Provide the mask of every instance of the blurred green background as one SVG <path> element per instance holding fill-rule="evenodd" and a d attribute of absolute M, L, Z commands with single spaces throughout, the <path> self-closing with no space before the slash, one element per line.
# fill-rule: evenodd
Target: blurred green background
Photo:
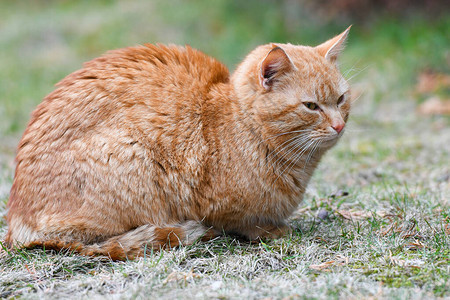
<path fill-rule="evenodd" d="M 108 50 L 145 43 L 164 43 L 189 44 L 226 63 L 232 71 L 248 52 L 258 45 L 270 42 L 288 42 L 298 44 L 315 45 L 339 33 L 349 25 L 353 24 L 348 46 L 341 60 L 343 73 L 352 81 L 356 96 L 360 96 L 354 116 L 377 118 L 388 118 L 405 117 L 405 105 L 410 108 L 406 117 L 415 118 L 414 108 L 431 96 L 435 96 L 444 101 L 449 97 L 448 77 L 450 72 L 450 22 L 449 5 L 443 1 L 393 1 L 345 0 L 323 1 L 304 0 L 262 1 L 250 0 L 242 1 L 208 0 L 186 1 L 109 1 L 0 1 L 0 138 L 11 137 L 18 138 L 25 127 L 32 109 L 54 88 L 54 84 L 68 74 L 80 68 L 84 62 L 100 55 Z M 432 88 L 419 89 L 420 76 L 425 74 L 432 82 Z"/>

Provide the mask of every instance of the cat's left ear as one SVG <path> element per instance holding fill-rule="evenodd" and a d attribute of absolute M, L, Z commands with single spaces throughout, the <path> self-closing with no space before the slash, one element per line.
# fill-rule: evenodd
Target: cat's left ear
<path fill-rule="evenodd" d="M 259 78 L 260 84 L 265 90 L 269 90 L 272 86 L 277 77 L 289 71 L 293 67 L 292 63 L 290 59 L 284 50 L 280 46 L 272 45 L 274 46 L 261 63 L 259 73 Z"/>
<path fill-rule="evenodd" d="M 338 57 L 342 51 L 344 49 L 345 45 L 351 25 L 345 30 L 345 31 L 329 40 L 316 47 L 317 51 L 328 60 L 334 63 L 335 63 Z"/>

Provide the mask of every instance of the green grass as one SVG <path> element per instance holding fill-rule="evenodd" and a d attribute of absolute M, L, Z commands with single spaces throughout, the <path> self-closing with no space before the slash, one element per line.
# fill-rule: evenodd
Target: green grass
<path fill-rule="evenodd" d="M 152 253 L 137 261 L 113 262 L 106 259 L 81 257 L 69 252 L 57 253 L 36 249 L 0 253 L 0 298 L 201 298 L 295 298 L 318 299 L 365 298 L 424 299 L 450 297 L 450 181 L 450 119 L 444 116 L 426 117 L 416 114 L 416 107 L 423 97 L 414 93 L 418 73 L 428 69 L 448 74 L 450 16 L 430 21 L 422 16 L 400 20 L 382 17 L 370 25 L 353 24 L 349 44 L 342 59 L 342 70 L 350 77 L 357 100 L 345 135 L 338 145 L 325 156 L 308 187 L 304 201 L 292 218 L 293 234 L 280 239 L 251 244 L 228 236 L 171 251 Z M 293 10 L 286 1 L 281 5 L 271 1 L 220 1 L 169 1 L 66 1 L 0 2 L 0 152 L 0 214 L 4 214 L 14 171 L 14 149 L 32 110 L 62 77 L 79 68 L 82 63 L 111 49 L 150 42 L 186 43 L 222 60 L 232 69 L 256 45 L 272 41 L 317 44 L 346 28 L 348 24 L 322 24 L 320 18 L 306 10 Z M 6 233 L 6 221 L 0 217 L 0 237 Z M 442 96 L 448 97 L 448 89 L 444 90 Z"/>

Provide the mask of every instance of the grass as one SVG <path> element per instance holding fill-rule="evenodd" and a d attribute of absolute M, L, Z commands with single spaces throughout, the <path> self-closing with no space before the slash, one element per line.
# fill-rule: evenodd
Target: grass
<path fill-rule="evenodd" d="M 383 17 L 370 26 L 354 25 L 348 47 L 342 60 L 343 70 L 352 81 L 357 100 L 346 133 L 338 145 L 325 156 L 308 187 L 304 201 L 292 218 L 293 233 L 281 239 L 250 243 L 228 236 L 171 251 L 152 253 L 137 261 L 113 262 L 106 259 L 81 257 L 72 253 L 56 253 L 40 249 L 0 252 L 0 298 L 220 298 L 284 298 L 288 299 L 359 298 L 429 299 L 450 297 L 450 158 L 450 119 L 444 116 L 425 117 L 416 113 L 416 107 L 423 99 L 414 92 L 417 73 L 428 69 L 448 74 L 448 32 L 450 16 L 431 21 L 421 17 L 399 20 Z M 212 3 L 201 1 L 186 2 L 140 1 L 68 1 L 56 2 L 36 1 L 29 4 L 0 1 L 0 66 L 0 214 L 4 214 L 14 171 L 14 149 L 31 111 L 62 77 L 80 67 L 82 62 L 99 55 L 109 49 L 149 42 L 187 43 L 225 61 L 232 70 L 245 54 L 256 45 L 270 41 L 316 44 L 345 28 L 347 24 L 323 24 L 306 11 L 297 12 L 271 1 L 237 3 L 219 0 Z M 4 236 L 7 228 L 4 219 L 0 219 L 0 236 Z"/>

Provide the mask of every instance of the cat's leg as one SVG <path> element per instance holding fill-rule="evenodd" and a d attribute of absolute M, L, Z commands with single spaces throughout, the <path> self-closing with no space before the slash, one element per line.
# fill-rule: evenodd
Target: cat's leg
<path fill-rule="evenodd" d="M 24 246 L 28 248 L 41 247 L 58 250 L 63 249 L 67 249 L 89 256 L 106 256 L 114 260 L 121 260 L 132 259 L 149 254 L 152 250 L 157 250 L 176 247 L 182 245 L 189 245 L 198 240 L 206 241 L 218 236 L 219 232 L 207 227 L 196 221 L 187 221 L 179 224 L 163 226 L 157 226 L 149 224 L 141 226 L 120 235 L 114 236 L 100 243 L 86 245 L 78 242 L 68 242 L 59 240 L 35 241 Z"/>

